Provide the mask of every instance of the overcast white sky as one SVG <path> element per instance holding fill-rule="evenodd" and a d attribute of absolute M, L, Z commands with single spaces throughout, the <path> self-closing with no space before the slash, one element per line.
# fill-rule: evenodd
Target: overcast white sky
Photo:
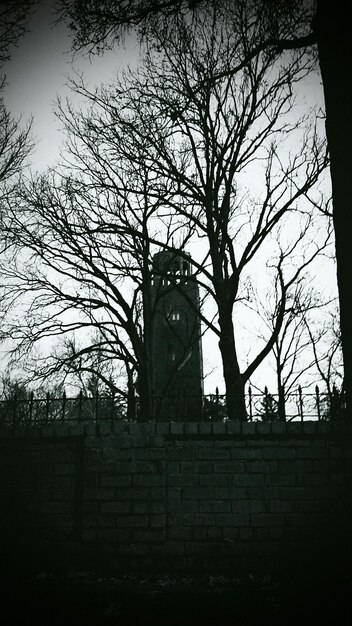
<path fill-rule="evenodd" d="M 133 36 L 127 38 L 126 47 L 118 46 L 113 50 L 91 60 L 81 54 L 72 55 L 69 32 L 64 24 L 52 25 L 55 17 L 53 0 L 42 0 L 37 10 L 33 15 L 29 23 L 29 30 L 19 42 L 18 47 L 13 49 L 11 61 L 5 66 L 8 85 L 5 94 L 5 100 L 9 110 L 16 116 L 23 113 L 24 118 L 34 115 L 34 133 L 37 143 L 33 158 L 33 166 L 41 169 L 51 164 L 58 157 L 58 149 L 61 139 L 58 129 L 58 123 L 53 112 L 53 104 L 57 95 L 63 96 L 69 93 L 65 86 L 66 76 L 74 70 L 84 72 L 89 82 L 98 84 L 112 78 L 117 68 L 138 57 L 138 46 Z"/>
<path fill-rule="evenodd" d="M 70 51 L 70 37 L 67 29 L 63 24 L 52 26 L 54 17 L 53 8 L 54 0 L 43 0 L 30 22 L 29 31 L 22 39 L 12 53 L 12 58 L 5 68 L 8 84 L 5 94 L 5 103 L 14 116 L 22 114 L 24 119 L 34 115 L 34 134 L 36 141 L 36 148 L 32 157 L 32 165 L 34 169 L 43 169 L 54 162 L 58 155 L 61 138 L 58 128 L 58 123 L 53 112 L 53 104 L 57 95 L 65 96 L 69 93 L 65 85 L 65 75 L 70 74 L 73 68 L 78 71 L 83 71 L 90 84 L 98 84 L 112 78 L 116 70 L 128 62 L 135 62 L 138 57 L 138 45 L 134 36 L 127 39 L 125 47 L 119 46 L 100 57 L 95 57 L 91 60 L 80 55 L 76 55 L 74 60 Z M 217 384 L 223 390 L 220 362 L 209 360 L 209 355 L 217 353 L 217 339 L 207 340 L 203 353 L 210 369 L 213 364 L 217 364 L 217 370 L 209 378 L 205 386 L 208 393 L 214 390 Z M 319 76 L 304 86 L 308 100 L 315 100 L 322 105 L 323 99 Z M 324 280 L 334 286 L 335 280 L 334 271 L 325 273 Z"/>

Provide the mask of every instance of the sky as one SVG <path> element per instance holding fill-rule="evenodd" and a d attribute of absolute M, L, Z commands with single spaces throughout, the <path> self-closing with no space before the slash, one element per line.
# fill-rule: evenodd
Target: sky
<path fill-rule="evenodd" d="M 70 94 L 66 84 L 67 76 L 74 71 L 83 72 L 90 86 L 97 85 L 113 78 L 115 71 L 128 63 L 136 63 L 138 59 L 138 45 L 134 36 L 127 38 L 125 45 L 116 46 L 114 50 L 105 52 L 102 56 L 90 58 L 79 53 L 73 57 L 70 47 L 71 43 L 69 31 L 64 24 L 53 25 L 55 15 L 53 11 L 54 1 L 43 0 L 30 20 L 28 31 L 13 51 L 11 60 L 5 67 L 8 84 L 4 96 L 6 106 L 15 117 L 22 115 L 24 121 L 33 115 L 33 130 L 36 146 L 31 158 L 32 169 L 44 170 L 48 166 L 53 165 L 59 154 L 59 150 L 62 139 L 59 128 L 59 123 L 54 114 L 54 104 L 57 96 L 65 97 Z M 218 355 L 217 338 L 208 336 L 203 342 L 203 353 L 206 362 L 205 369 L 211 373 L 205 381 L 206 393 L 214 392 L 216 385 L 223 391 L 220 361 L 206 355 Z M 303 87 L 309 100 L 313 100 L 322 105 L 323 99 L 320 80 L 318 76 Z M 330 282 L 333 288 L 335 280 L 334 271 L 329 274 L 324 273 L 324 281 Z"/>
<path fill-rule="evenodd" d="M 35 168 L 42 169 L 52 164 L 58 156 L 58 151 L 62 138 L 59 131 L 58 123 L 53 110 L 57 95 L 63 97 L 70 95 L 66 85 L 67 77 L 75 71 L 84 72 L 89 84 L 98 84 L 112 78 L 116 70 L 123 65 L 132 61 L 138 57 L 138 46 L 132 35 L 126 39 L 126 48 L 120 46 L 91 60 L 81 54 L 73 55 L 70 49 L 71 43 L 69 29 L 63 23 L 54 25 L 55 15 L 52 1 L 42 0 L 30 19 L 27 32 L 12 51 L 12 58 L 5 68 L 8 85 L 5 94 L 5 103 L 14 116 L 23 115 L 24 120 L 33 114 L 34 121 L 34 133 L 36 144 L 32 162 Z"/>

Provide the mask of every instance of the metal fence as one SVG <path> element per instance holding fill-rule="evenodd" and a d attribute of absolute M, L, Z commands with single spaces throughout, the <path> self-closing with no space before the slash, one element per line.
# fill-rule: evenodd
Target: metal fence
<path fill-rule="evenodd" d="M 45 398 L 35 398 L 32 392 L 29 396 L 22 397 L 15 396 L 0 401 L 0 424 L 25 425 L 37 425 L 53 423 L 97 423 L 105 421 L 145 421 L 139 413 L 138 397 L 133 410 L 128 412 L 126 401 L 118 396 L 104 396 L 86 397 L 81 393 L 72 399 L 64 395 L 57 399 L 47 394 Z M 344 407 L 344 395 L 335 388 L 331 393 L 321 393 L 317 385 L 313 393 L 304 392 L 301 387 L 283 397 L 270 393 L 266 387 L 264 392 L 253 391 L 249 386 L 245 395 L 248 421 L 293 421 L 337 419 L 343 415 Z M 213 394 L 203 395 L 201 403 L 201 410 L 194 413 L 195 399 L 189 396 L 167 397 L 152 397 L 151 412 L 154 419 L 159 419 L 153 408 L 162 405 L 169 410 L 163 412 L 163 420 L 224 421 L 228 419 L 226 397 L 217 391 Z"/>

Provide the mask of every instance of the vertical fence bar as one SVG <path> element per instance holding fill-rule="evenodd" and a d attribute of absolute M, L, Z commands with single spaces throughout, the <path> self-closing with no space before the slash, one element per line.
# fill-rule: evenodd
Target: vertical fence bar
<path fill-rule="evenodd" d="M 99 397 L 98 392 L 97 392 L 95 400 L 95 419 L 96 423 L 98 421 L 99 409 Z"/>
<path fill-rule="evenodd" d="M 300 385 L 299 385 L 298 389 L 299 401 L 299 411 L 301 420 L 303 423 L 304 418 L 303 411 L 303 406 L 302 389 Z"/>
<path fill-rule="evenodd" d="M 13 402 L 12 421 L 12 428 L 14 429 L 16 423 L 17 411 L 17 395 L 18 394 L 14 393 L 13 398 Z"/>
<path fill-rule="evenodd" d="M 65 419 L 66 401 L 66 393 L 64 390 L 62 400 L 62 421 L 64 424 Z"/>
<path fill-rule="evenodd" d="M 265 417 L 267 422 L 269 418 L 268 403 L 269 402 L 268 395 L 268 390 L 267 386 L 265 386 L 264 391 L 264 401 Z"/>
<path fill-rule="evenodd" d="M 321 419 L 320 400 L 320 396 L 319 389 L 318 385 L 316 385 L 315 390 L 316 405 L 317 411 L 318 421 L 322 420 Z"/>
<path fill-rule="evenodd" d="M 98 436 L 99 432 L 98 420 L 99 404 L 99 397 L 98 392 L 97 390 L 95 401 L 95 417 L 96 433 Z"/>
<path fill-rule="evenodd" d="M 218 419 L 219 409 L 219 390 L 217 386 L 215 391 L 216 411 L 216 419 Z"/>
<path fill-rule="evenodd" d="M 46 422 L 48 421 L 49 413 L 50 395 L 49 391 L 48 393 L 47 391 L 46 398 L 45 416 L 45 420 Z"/>
<path fill-rule="evenodd" d="M 34 398 L 34 394 L 33 390 L 30 394 L 29 411 L 29 423 L 32 423 L 33 410 Z"/>
<path fill-rule="evenodd" d="M 331 417 L 332 419 L 336 419 L 338 417 L 339 399 L 338 395 L 338 391 L 335 384 L 333 384 L 332 394 L 331 399 L 331 405 L 330 409 Z"/>
<path fill-rule="evenodd" d="M 79 395 L 78 412 L 78 421 L 81 421 L 82 417 L 82 405 L 83 395 L 82 390 L 80 390 Z"/>
<path fill-rule="evenodd" d="M 111 400 L 110 415 L 111 421 L 111 425 L 113 425 L 114 417 L 114 397 L 115 399 L 114 393 L 112 393 Z"/>
<path fill-rule="evenodd" d="M 252 391 L 251 386 L 250 384 L 248 389 L 249 403 L 249 409 L 250 421 L 254 420 L 253 419 L 253 415 L 252 398 Z"/>

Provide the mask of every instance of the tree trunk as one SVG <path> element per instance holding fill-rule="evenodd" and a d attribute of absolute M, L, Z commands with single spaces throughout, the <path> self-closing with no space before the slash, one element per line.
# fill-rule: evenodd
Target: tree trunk
<path fill-rule="evenodd" d="M 280 358 L 281 350 L 277 347 L 278 353 L 276 359 L 277 384 L 278 392 L 278 415 L 280 421 L 286 421 L 285 398 L 285 390 L 281 375 L 282 369 Z"/>
<path fill-rule="evenodd" d="M 279 420 L 285 422 L 286 420 L 285 401 L 285 397 L 284 388 L 281 384 L 278 388 L 278 410 Z"/>
<path fill-rule="evenodd" d="M 333 216 L 336 246 L 337 279 L 339 292 L 342 347 L 344 366 L 344 388 L 346 396 L 347 414 L 352 420 L 352 342 L 351 323 L 352 317 L 351 278 L 352 274 L 351 235 L 348 225 L 352 214 L 351 176 L 352 168 L 352 90 L 351 69 L 352 47 L 351 42 L 350 21 L 346 16 L 328 3 L 324 3 L 320 0 L 318 4 L 318 10 L 313 25 L 317 38 L 320 64 L 323 83 L 326 109 L 326 130 L 331 162 L 330 166 L 333 198 Z"/>
<path fill-rule="evenodd" d="M 245 401 L 244 385 L 238 362 L 234 336 L 234 331 L 232 319 L 232 310 L 222 310 L 221 304 L 219 307 L 219 323 L 221 335 L 219 342 L 219 346 L 222 358 L 223 370 L 226 392 L 226 400 L 228 415 L 229 419 L 247 420 L 247 415 Z"/>
<path fill-rule="evenodd" d="M 131 372 L 128 372 L 127 391 L 127 419 L 130 421 L 136 421 L 136 405 L 135 392 L 133 382 L 133 377 Z"/>

